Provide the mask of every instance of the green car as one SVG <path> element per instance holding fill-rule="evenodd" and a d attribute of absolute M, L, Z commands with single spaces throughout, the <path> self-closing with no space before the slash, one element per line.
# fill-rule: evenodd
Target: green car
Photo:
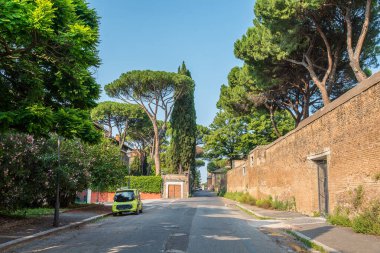
<path fill-rule="evenodd" d="M 126 213 L 130 213 L 132 212 L 137 215 L 143 211 L 143 206 L 140 198 L 140 194 L 138 190 L 137 189 L 133 189 L 121 188 L 116 191 L 114 198 L 114 202 L 112 208 L 113 215 L 116 216 L 117 214 Z"/>

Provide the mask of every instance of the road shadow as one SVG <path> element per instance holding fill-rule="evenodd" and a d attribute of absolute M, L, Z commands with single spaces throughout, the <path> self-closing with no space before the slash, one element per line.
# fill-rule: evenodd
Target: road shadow
<path fill-rule="evenodd" d="M 202 191 L 196 191 L 193 193 L 193 197 L 215 197 L 218 195 L 214 192 L 213 192 L 205 190 L 200 190 Z"/>

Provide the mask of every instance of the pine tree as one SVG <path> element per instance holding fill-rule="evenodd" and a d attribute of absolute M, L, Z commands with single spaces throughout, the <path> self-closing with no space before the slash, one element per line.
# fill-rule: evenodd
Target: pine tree
<path fill-rule="evenodd" d="M 169 156 L 171 166 L 173 171 L 181 173 L 184 171 L 190 171 L 192 178 L 195 178 L 196 169 L 195 162 L 196 133 L 196 115 L 194 103 L 194 86 L 190 91 L 176 100 L 171 117 L 172 136 L 170 145 Z M 191 73 L 186 67 L 184 61 L 178 69 L 178 73 L 187 76 L 191 78 Z"/>

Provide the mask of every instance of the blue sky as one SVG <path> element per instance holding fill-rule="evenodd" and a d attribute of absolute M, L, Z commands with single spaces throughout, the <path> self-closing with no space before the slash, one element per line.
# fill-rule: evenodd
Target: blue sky
<path fill-rule="evenodd" d="M 184 61 L 189 69 L 196 84 L 195 97 L 195 104 L 198 124 L 209 125 L 217 112 L 216 105 L 219 95 L 221 85 L 227 82 L 227 76 L 231 68 L 243 63 L 234 57 L 233 50 L 234 42 L 244 34 L 248 27 L 252 25 L 254 0 L 248 0 L 95 0 L 89 0 L 90 7 L 95 8 L 101 19 L 99 52 L 102 64 L 95 74 L 97 81 L 103 86 L 118 78 L 120 74 L 132 70 L 142 70 L 146 69 L 176 72 L 179 65 Z M 207 180 L 206 167 L 200 168 L 203 183 Z M 101 101 L 110 100 L 103 91 Z"/>
<path fill-rule="evenodd" d="M 95 8 L 101 18 L 99 51 L 102 64 L 95 74 L 96 79 L 102 86 L 118 78 L 121 73 L 136 69 L 141 70 L 146 69 L 176 72 L 179 65 L 184 60 L 196 83 L 195 100 L 198 124 L 209 125 L 217 112 L 216 105 L 219 95 L 221 85 L 227 82 L 227 76 L 231 68 L 243 63 L 234 57 L 233 50 L 234 42 L 244 34 L 248 27 L 252 25 L 254 0 L 248 0 L 160 0 L 89 0 L 90 7 Z M 110 100 L 103 91 L 101 100 Z"/>

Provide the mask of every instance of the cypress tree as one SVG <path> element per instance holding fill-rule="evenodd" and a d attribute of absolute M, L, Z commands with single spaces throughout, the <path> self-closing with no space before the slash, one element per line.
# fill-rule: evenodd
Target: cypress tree
<path fill-rule="evenodd" d="M 189 171 L 194 179 L 196 170 L 195 161 L 196 135 L 196 115 L 194 101 L 194 85 L 187 94 L 185 94 L 175 101 L 171 118 L 172 136 L 170 144 L 169 155 L 170 163 L 173 171 L 178 172 Z M 186 67 L 184 61 L 178 69 L 178 73 L 191 77 L 191 73 Z"/>

